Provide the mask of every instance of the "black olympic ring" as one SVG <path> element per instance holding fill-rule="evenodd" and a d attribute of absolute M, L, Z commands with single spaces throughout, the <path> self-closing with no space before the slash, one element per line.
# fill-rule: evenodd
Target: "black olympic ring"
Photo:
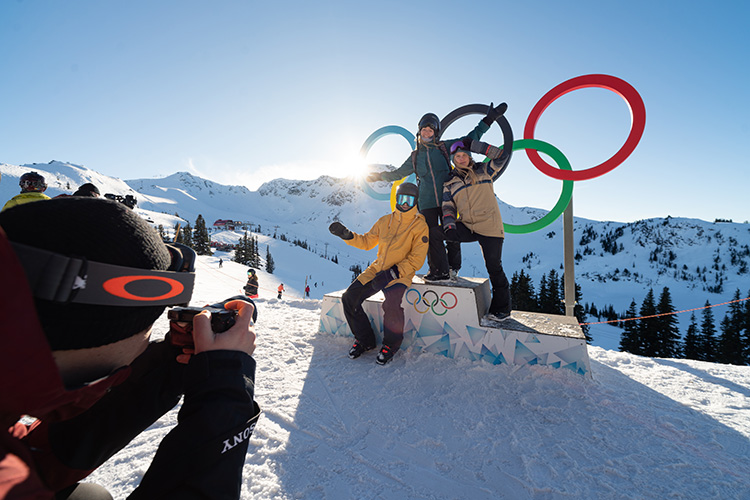
<path fill-rule="evenodd" d="M 439 140 L 447 127 L 460 118 L 474 114 L 486 115 L 490 106 L 483 104 L 468 104 L 455 109 L 443 118 L 440 123 L 441 132 L 438 138 Z M 503 150 L 509 152 L 508 162 L 505 165 L 509 164 L 512 156 L 514 139 L 511 126 L 504 114 L 495 120 L 502 132 L 504 141 Z M 506 170 L 505 168 L 500 175 Z"/>

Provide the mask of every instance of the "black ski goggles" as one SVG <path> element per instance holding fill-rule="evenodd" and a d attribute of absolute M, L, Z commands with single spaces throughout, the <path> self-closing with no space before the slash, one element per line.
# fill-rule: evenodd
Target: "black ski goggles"
<path fill-rule="evenodd" d="M 190 247 L 175 243 L 166 244 L 171 256 L 171 265 L 167 271 L 149 270 L 115 265 L 92 261 L 82 257 L 72 257 L 17 243 L 11 242 L 15 252 L 23 267 L 34 297 L 55 302 L 134 307 L 188 305 L 194 288 L 196 254 Z"/>

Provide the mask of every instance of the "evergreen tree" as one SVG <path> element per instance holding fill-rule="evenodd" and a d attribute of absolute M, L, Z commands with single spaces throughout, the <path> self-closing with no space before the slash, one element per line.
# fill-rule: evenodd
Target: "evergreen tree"
<path fill-rule="evenodd" d="M 184 229 L 181 231 L 182 235 L 182 244 L 192 248 L 194 247 L 194 243 L 192 237 L 192 228 L 189 223 L 186 223 Z"/>
<path fill-rule="evenodd" d="M 687 359 L 692 359 L 696 360 L 701 358 L 701 342 L 698 327 L 695 316 L 692 312 L 689 325 L 684 339 L 683 350 L 683 357 Z"/>
<path fill-rule="evenodd" d="M 657 326 L 657 347 L 656 356 L 660 357 L 671 358 L 679 357 L 681 351 L 680 340 L 680 336 L 677 317 L 673 314 L 674 310 L 668 286 L 664 287 L 660 296 L 656 309 L 656 314 L 665 314 L 655 319 Z"/>
<path fill-rule="evenodd" d="M 550 285 L 546 275 L 542 275 L 540 280 L 540 284 L 538 298 L 538 311 L 546 313 L 551 309 Z"/>
<path fill-rule="evenodd" d="M 566 313 L 563 299 L 564 293 L 564 285 L 563 281 L 554 268 L 549 271 L 548 283 L 549 291 L 549 297 L 548 312 L 551 314 L 556 314 L 563 315 Z"/>
<path fill-rule="evenodd" d="M 624 329 L 620 341 L 619 350 L 623 352 L 629 352 L 633 354 L 641 355 L 643 353 L 639 336 L 639 329 L 638 320 L 631 320 L 622 322 Z M 633 299 L 628 310 L 626 312 L 624 318 L 636 318 L 636 301 Z"/>
<path fill-rule="evenodd" d="M 166 239 L 166 235 L 164 227 L 162 224 L 159 224 L 157 230 L 160 237 L 164 242 Z"/>
<path fill-rule="evenodd" d="M 273 272 L 275 269 L 275 264 L 272 255 L 271 255 L 269 246 L 267 244 L 266 261 L 266 265 L 265 269 L 269 274 L 273 274 Z"/>
<path fill-rule="evenodd" d="M 193 231 L 193 245 L 195 250 L 198 255 L 213 255 L 210 245 L 210 239 L 204 218 L 199 214 L 195 222 L 195 227 Z"/>
<path fill-rule="evenodd" d="M 510 285 L 510 291 L 514 310 L 528 311 L 533 312 L 538 310 L 537 299 L 534 290 L 533 284 L 531 278 L 522 270 L 519 272 L 514 272 Z"/>
<path fill-rule="evenodd" d="M 639 320 L 638 331 L 639 342 L 642 348 L 642 355 L 652 357 L 657 356 L 658 350 L 658 318 L 644 318 Z M 656 315 L 656 309 L 653 289 L 651 288 L 648 292 L 642 303 L 639 313 L 641 317 Z"/>
<path fill-rule="evenodd" d="M 240 239 L 236 245 L 233 258 L 234 261 L 244 265 L 247 265 L 249 261 L 249 257 L 247 249 L 248 245 L 247 241 L 248 237 L 246 230 L 244 234 Z"/>
<path fill-rule="evenodd" d="M 743 309 L 740 299 L 740 291 L 737 289 L 730 304 L 729 312 L 725 316 L 721 323 L 721 334 L 719 338 L 719 357 L 718 361 L 736 365 L 741 365 L 745 364 L 744 349 L 742 338 L 742 331 L 744 326 Z"/>
<path fill-rule="evenodd" d="M 585 323 L 587 318 L 585 317 L 587 316 L 582 305 L 582 293 L 581 286 L 576 283 L 575 286 L 575 298 L 574 315 L 579 323 Z M 581 327 L 585 337 L 587 343 L 591 343 L 592 339 L 589 333 L 589 325 L 581 325 Z"/>
<path fill-rule="evenodd" d="M 731 313 L 725 315 L 720 324 L 721 333 L 718 340 L 718 344 L 717 361 L 723 363 L 738 365 L 744 364 L 744 358 L 742 354 L 742 346 L 740 336 L 734 327 Z"/>
<path fill-rule="evenodd" d="M 713 313 L 708 300 L 707 299 L 702 315 L 700 334 L 701 360 L 714 362 L 717 358 L 717 343 L 715 335 L 716 331 Z"/>
<path fill-rule="evenodd" d="M 260 268 L 261 266 L 261 259 L 258 241 L 258 237 L 256 235 L 254 238 L 255 264 L 255 267 Z"/>
<path fill-rule="evenodd" d="M 744 303 L 742 316 L 743 320 L 743 331 L 742 336 L 743 346 L 743 352 L 745 363 L 750 365 L 750 300 L 745 300 Z M 750 291 L 749 289 L 747 297 L 750 297 Z"/>

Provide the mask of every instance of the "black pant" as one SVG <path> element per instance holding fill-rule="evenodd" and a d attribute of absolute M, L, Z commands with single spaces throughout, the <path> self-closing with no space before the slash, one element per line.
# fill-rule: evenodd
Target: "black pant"
<path fill-rule="evenodd" d="M 512 303 L 510 294 L 509 283 L 503 269 L 501 260 L 502 256 L 502 249 L 504 238 L 486 236 L 473 232 L 466 227 L 460 220 L 457 224 L 457 233 L 460 242 L 469 242 L 478 241 L 482 250 L 492 289 L 492 301 L 489 310 L 490 313 L 509 313 L 512 308 Z"/>
<path fill-rule="evenodd" d="M 370 281 L 364 285 L 355 279 L 342 296 L 342 302 L 346 319 L 357 341 L 367 347 L 374 347 L 376 343 L 376 338 L 369 320 L 362 307 L 362 303 L 377 292 Z M 385 300 L 383 304 L 384 324 L 384 333 L 383 344 L 391 348 L 394 352 L 399 349 L 403 341 L 404 319 L 404 311 L 401 306 L 402 298 L 407 288 L 404 284 L 397 283 L 384 289 Z"/>
<path fill-rule="evenodd" d="M 442 275 L 447 275 L 450 269 L 457 271 L 461 268 L 461 250 L 459 242 L 447 241 L 444 245 L 444 239 L 442 229 L 440 225 L 442 222 L 442 209 L 437 207 L 419 211 L 425 217 L 429 230 L 428 265 L 431 273 Z M 446 253 L 446 245 L 447 247 L 447 256 Z"/>

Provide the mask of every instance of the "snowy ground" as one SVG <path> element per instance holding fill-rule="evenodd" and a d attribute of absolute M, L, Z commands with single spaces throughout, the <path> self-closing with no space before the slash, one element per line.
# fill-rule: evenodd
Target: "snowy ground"
<path fill-rule="evenodd" d="M 280 301 L 275 299 L 275 277 L 261 273 L 262 291 L 258 303 L 257 399 L 264 412 L 252 437 L 244 471 L 243 499 L 498 499 L 750 499 L 750 368 L 681 360 L 645 358 L 590 346 L 593 381 L 568 371 L 536 367 L 497 366 L 407 351 L 399 353 L 390 365 L 377 366 L 371 352 L 356 360 L 347 359 L 349 340 L 318 333 L 320 300 L 300 300 L 296 291 Z M 90 479 L 108 486 L 116 498 L 125 498 L 144 475 L 158 443 L 176 421 L 177 407 L 97 471 Z M 217 268 L 218 257 L 200 257 L 194 306 L 234 296 L 245 281 L 245 267 L 226 260 L 222 269 Z M 163 336 L 168 326 L 164 316 L 155 326 L 155 337 Z"/>

